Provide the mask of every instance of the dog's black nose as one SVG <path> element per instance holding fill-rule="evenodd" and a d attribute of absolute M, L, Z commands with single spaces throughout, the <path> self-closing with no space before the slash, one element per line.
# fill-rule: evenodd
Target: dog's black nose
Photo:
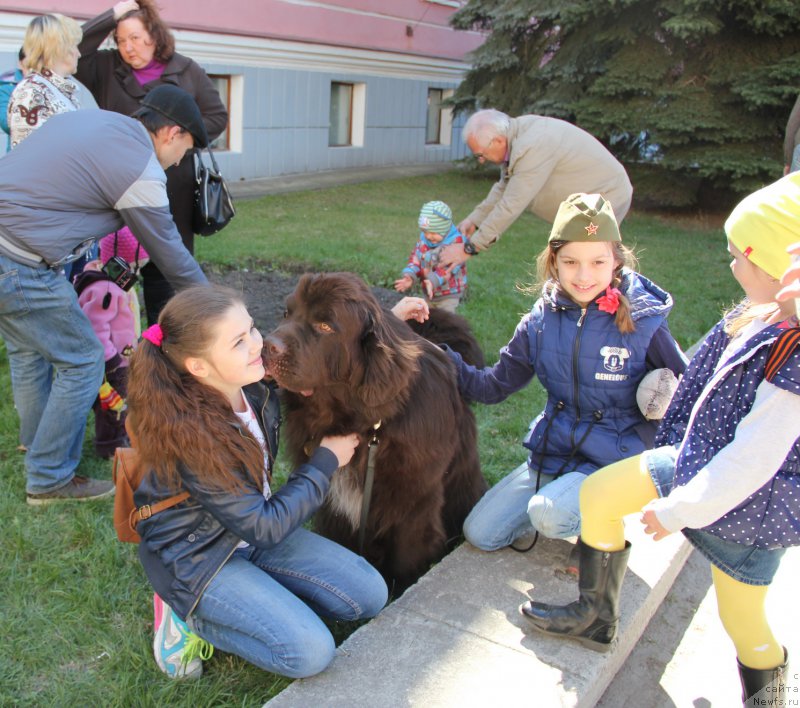
<path fill-rule="evenodd" d="M 286 348 L 283 342 L 279 339 L 273 336 L 268 336 L 264 341 L 264 347 L 265 353 L 272 357 L 280 356 L 286 352 Z"/>

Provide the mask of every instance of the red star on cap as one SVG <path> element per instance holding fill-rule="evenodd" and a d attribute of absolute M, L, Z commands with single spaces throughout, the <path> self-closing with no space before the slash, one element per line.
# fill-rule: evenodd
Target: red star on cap
<path fill-rule="evenodd" d="M 585 227 L 587 234 L 592 236 L 595 235 L 598 229 L 598 225 L 594 224 L 595 223 L 590 222 L 588 226 Z"/>

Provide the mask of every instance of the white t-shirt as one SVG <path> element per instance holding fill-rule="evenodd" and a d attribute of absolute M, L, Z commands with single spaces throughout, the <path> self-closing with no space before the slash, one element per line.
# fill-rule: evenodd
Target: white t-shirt
<path fill-rule="evenodd" d="M 271 495 L 271 491 L 269 485 L 267 474 L 269 467 L 269 458 L 267 454 L 267 447 L 265 438 L 262 430 L 258 423 L 255 413 L 246 397 L 243 396 L 245 403 L 247 409 L 243 412 L 236 412 L 236 415 L 242 424 L 253 436 L 258 442 L 261 447 L 264 458 L 263 489 L 263 494 L 266 501 Z M 238 544 L 237 548 L 245 548 L 249 546 L 248 542 L 243 541 Z"/>

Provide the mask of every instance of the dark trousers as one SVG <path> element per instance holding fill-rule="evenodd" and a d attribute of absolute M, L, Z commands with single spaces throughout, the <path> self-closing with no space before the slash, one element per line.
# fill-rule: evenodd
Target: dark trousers
<path fill-rule="evenodd" d="M 99 457 L 108 458 L 113 457 L 115 448 L 130 446 L 125 429 L 126 411 L 119 412 L 103 409 L 98 396 L 93 405 L 95 417 L 95 452 Z M 123 399 L 127 399 L 127 385 L 128 371 L 127 367 L 121 367 L 105 375 L 107 381 Z"/>
<path fill-rule="evenodd" d="M 193 163 L 190 150 L 178 166 L 173 166 L 166 170 L 167 180 L 167 191 L 171 213 L 182 240 L 189 252 L 193 253 L 194 234 L 192 228 L 192 219 L 194 195 Z M 141 271 L 145 311 L 149 326 L 157 322 L 160 311 L 175 292 L 155 263 L 150 262 L 143 267 Z"/>

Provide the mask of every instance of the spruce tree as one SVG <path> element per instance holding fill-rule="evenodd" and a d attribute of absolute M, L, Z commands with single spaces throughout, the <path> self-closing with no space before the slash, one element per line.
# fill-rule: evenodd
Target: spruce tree
<path fill-rule="evenodd" d="M 780 177 L 783 168 L 782 143 L 788 114 L 800 90 L 800 0 L 471 0 L 451 18 L 455 28 L 481 28 L 489 33 L 486 42 L 471 55 L 472 67 L 453 98 L 457 112 L 492 106 L 513 115 L 532 113 L 560 117 L 575 123 L 603 141 L 629 169 L 638 201 L 681 207 L 709 200 L 710 194 L 730 201 Z"/>

